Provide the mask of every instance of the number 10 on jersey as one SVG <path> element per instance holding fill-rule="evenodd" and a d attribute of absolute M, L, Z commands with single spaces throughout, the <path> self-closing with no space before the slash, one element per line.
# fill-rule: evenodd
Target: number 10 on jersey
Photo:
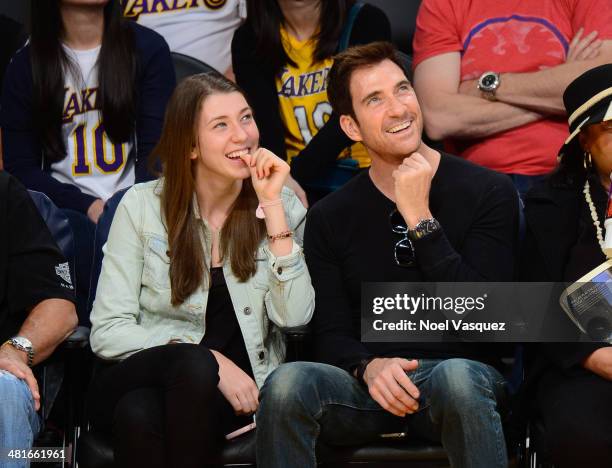
<path fill-rule="evenodd" d="M 113 143 L 105 132 L 103 124 L 100 122 L 90 131 L 87 130 L 87 126 L 83 124 L 78 125 L 73 131 L 71 141 L 69 143 L 69 151 L 73 156 L 73 164 L 72 171 L 74 176 L 87 175 L 92 173 L 91 161 L 100 173 L 107 174 L 119 172 L 123 167 L 126 161 L 127 143 Z"/>

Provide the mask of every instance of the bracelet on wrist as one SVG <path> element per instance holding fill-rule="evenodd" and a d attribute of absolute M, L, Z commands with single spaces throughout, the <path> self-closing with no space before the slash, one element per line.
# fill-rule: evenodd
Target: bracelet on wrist
<path fill-rule="evenodd" d="M 279 198 L 279 199 L 262 202 L 259 203 L 257 208 L 256 209 L 255 214 L 258 219 L 265 219 L 265 213 L 263 209 L 269 207 L 273 206 L 282 205 L 282 199 Z"/>
<path fill-rule="evenodd" d="M 274 242 L 274 241 L 293 237 L 293 231 L 289 230 L 276 234 L 272 235 L 268 235 L 268 239 L 270 242 Z"/>

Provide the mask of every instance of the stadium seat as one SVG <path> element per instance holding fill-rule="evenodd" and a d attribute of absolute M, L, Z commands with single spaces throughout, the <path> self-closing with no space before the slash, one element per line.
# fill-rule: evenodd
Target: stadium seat
<path fill-rule="evenodd" d="M 412 54 L 412 43 L 416 25 L 416 17 L 422 0 L 367 0 L 368 3 L 378 7 L 385 12 L 391 24 L 392 41 L 399 50 L 411 56 Z"/>
<path fill-rule="evenodd" d="M 71 267 L 71 271 L 74 272 L 74 241 L 72 229 L 67 218 L 61 210 L 59 210 L 46 194 L 36 191 L 28 190 L 30 197 L 33 201 L 46 224 L 53 238 Z"/>
<path fill-rule="evenodd" d="M 172 59 L 175 71 L 176 81 L 178 83 L 188 76 L 203 73 L 213 72 L 217 71 L 213 67 L 190 56 L 175 52 L 171 52 Z"/>

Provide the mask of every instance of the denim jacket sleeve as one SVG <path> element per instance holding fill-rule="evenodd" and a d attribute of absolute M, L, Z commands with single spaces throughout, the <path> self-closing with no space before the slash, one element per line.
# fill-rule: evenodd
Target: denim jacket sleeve
<path fill-rule="evenodd" d="M 312 317 L 315 303 L 314 298 L 314 291 L 304 258 L 302 247 L 306 210 L 293 191 L 285 187 L 281 195 L 285 209 L 288 224 L 294 232 L 293 249 L 288 255 L 276 257 L 269 249 L 266 242 L 264 249 L 268 260 L 269 274 L 269 289 L 264 298 L 268 316 L 278 327 L 292 327 L 307 324 Z"/>
<path fill-rule="evenodd" d="M 159 343 L 151 343 L 151 333 L 140 325 L 140 307 L 139 300 L 144 260 L 144 249 L 142 231 L 143 208 L 140 194 L 136 188 L 132 188 L 124 196 L 117 209 L 112 223 L 107 242 L 103 249 L 104 255 L 101 272 L 98 283 L 96 296 L 91 315 L 92 326 L 90 340 L 93 353 L 104 359 L 123 359 L 136 352 L 146 348 L 167 342 L 166 337 L 153 336 Z"/>

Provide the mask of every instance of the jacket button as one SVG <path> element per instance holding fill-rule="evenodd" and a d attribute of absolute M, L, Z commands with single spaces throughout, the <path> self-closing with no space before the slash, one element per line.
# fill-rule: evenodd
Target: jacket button
<path fill-rule="evenodd" d="M 245 315 L 250 315 L 251 313 L 251 308 L 249 307 L 245 307 L 243 311 Z"/>
<path fill-rule="evenodd" d="M 259 360 L 262 361 L 264 360 L 265 355 L 264 351 L 260 351 L 258 355 Z"/>
<path fill-rule="evenodd" d="M 281 275 L 283 271 L 282 267 L 278 267 L 277 272 L 280 276 Z"/>

